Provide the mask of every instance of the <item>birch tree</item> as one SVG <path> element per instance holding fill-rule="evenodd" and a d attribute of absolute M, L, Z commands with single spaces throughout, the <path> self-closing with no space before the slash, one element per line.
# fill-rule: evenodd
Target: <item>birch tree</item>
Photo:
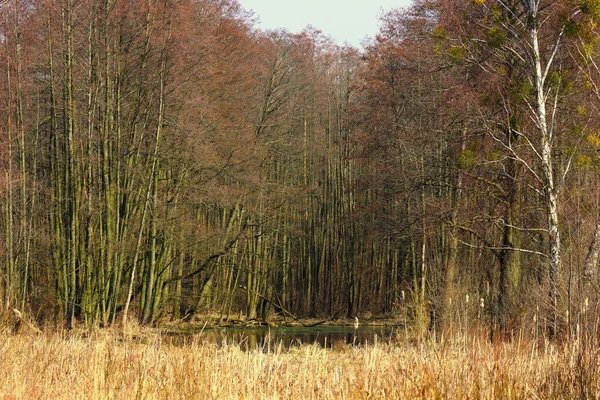
<path fill-rule="evenodd" d="M 500 61 L 508 54 L 522 71 L 522 75 L 513 79 L 522 79 L 523 97 L 530 123 L 520 127 L 512 126 L 513 135 L 526 144 L 526 151 L 522 151 L 510 142 L 502 142 L 501 146 L 508 156 L 522 165 L 535 183 L 531 187 L 543 202 L 547 221 L 545 229 L 548 247 L 544 255 L 547 261 L 549 321 L 548 333 L 552 336 L 557 333 L 562 306 L 560 289 L 562 266 L 561 224 L 560 220 L 561 204 L 561 191 L 572 161 L 559 158 L 557 150 L 560 141 L 569 127 L 563 122 L 567 107 L 564 101 L 568 93 L 568 81 L 573 78 L 569 71 L 576 62 L 569 50 L 572 41 L 569 36 L 575 26 L 590 22 L 593 17 L 593 10 L 598 7 L 595 1 L 573 2 L 569 1 L 525 0 L 475 0 L 477 1 L 444 2 L 444 18 L 458 25 L 460 34 L 454 37 L 448 51 L 456 60 L 474 63 L 487 74 L 505 74 L 507 69 L 497 67 Z"/>

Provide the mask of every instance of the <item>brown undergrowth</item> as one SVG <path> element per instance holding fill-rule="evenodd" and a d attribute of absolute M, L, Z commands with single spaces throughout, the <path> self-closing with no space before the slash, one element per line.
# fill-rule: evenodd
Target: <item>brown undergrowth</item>
<path fill-rule="evenodd" d="M 343 346 L 334 350 L 308 345 L 287 349 L 272 344 L 269 351 L 262 349 L 245 352 L 236 344 L 216 345 L 202 343 L 201 336 L 190 340 L 185 346 L 169 344 L 156 334 L 127 337 L 115 332 L 102 331 L 87 335 L 0 333 L 0 398 L 105 399 L 285 399 L 448 398 L 457 399 L 540 398 L 597 398 L 600 394 L 599 350 L 586 340 L 576 339 L 561 343 L 525 340 L 518 337 L 509 342 L 490 343 L 478 335 L 456 337 L 451 340 L 433 341 L 392 341 L 364 346 Z"/>

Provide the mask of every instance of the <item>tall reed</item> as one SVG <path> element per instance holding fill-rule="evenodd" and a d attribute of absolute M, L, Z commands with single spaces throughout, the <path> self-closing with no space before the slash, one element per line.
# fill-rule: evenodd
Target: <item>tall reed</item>
<path fill-rule="evenodd" d="M 139 339 L 124 338 L 116 334 L 98 333 L 87 337 L 52 335 L 16 335 L 0 333 L 0 399 L 18 398 L 23 399 L 51 398 L 56 399 L 273 399 L 296 398 L 309 399 L 422 398 L 487 399 L 510 398 L 596 398 L 600 396 L 599 350 L 589 339 L 579 338 L 563 343 L 526 340 L 517 335 L 511 342 L 492 343 L 477 335 L 434 342 L 384 341 L 368 346 L 347 346 L 335 349 L 323 349 L 315 345 L 305 345 L 287 350 L 279 346 L 245 352 L 236 343 L 219 346 L 192 339 L 185 345 L 168 344 L 155 334 Z"/>

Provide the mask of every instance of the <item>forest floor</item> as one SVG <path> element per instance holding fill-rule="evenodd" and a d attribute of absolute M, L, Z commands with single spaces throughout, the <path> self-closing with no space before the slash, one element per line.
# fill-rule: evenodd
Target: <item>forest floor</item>
<path fill-rule="evenodd" d="M 600 394 L 600 349 L 583 338 L 553 343 L 542 339 L 533 341 L 517 336 L 510 341 L 490 343 L 484 334 L 457 335 L 449 340 L 400 340 L 365 346 L 348 345 L 326 350 L 316 345 L 304 345 L 287 349 L 280 346 L 245 351 L 237 344 L 215 345 L 192 339 L 184 345 L 175 345 L 164 340 L 159 331 L 137 329 L 130 336 L 109 328 L 85 334 L 59 333 L 0 334 L 0 399 L 103 399 L 107 398 L 178 399 L 342 399 L 388 398 L 393 399 L 435 398 L 472 399 L 523 398 L 597 398 Z"/>

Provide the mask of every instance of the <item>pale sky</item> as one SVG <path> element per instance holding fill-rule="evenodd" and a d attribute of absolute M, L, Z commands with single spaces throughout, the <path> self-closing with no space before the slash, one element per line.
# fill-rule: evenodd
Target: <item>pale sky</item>
<path fill-rule="evenodd" d="M 311 25 L 329 35 L 340 45 L 346 42 L 358 47 L 365 36 L 374 37 L 378 30 L 379 17 L 382 10 L 387 11 L 393 8 L 407 7 L 411 4 L 412 0 L 237 0 L 247 10 L 252 10 L 258 18 L 257 28 L 267 29 L 287 28 L 290 32 L 298 33 L 304 29 L 307 25 Z"/>

